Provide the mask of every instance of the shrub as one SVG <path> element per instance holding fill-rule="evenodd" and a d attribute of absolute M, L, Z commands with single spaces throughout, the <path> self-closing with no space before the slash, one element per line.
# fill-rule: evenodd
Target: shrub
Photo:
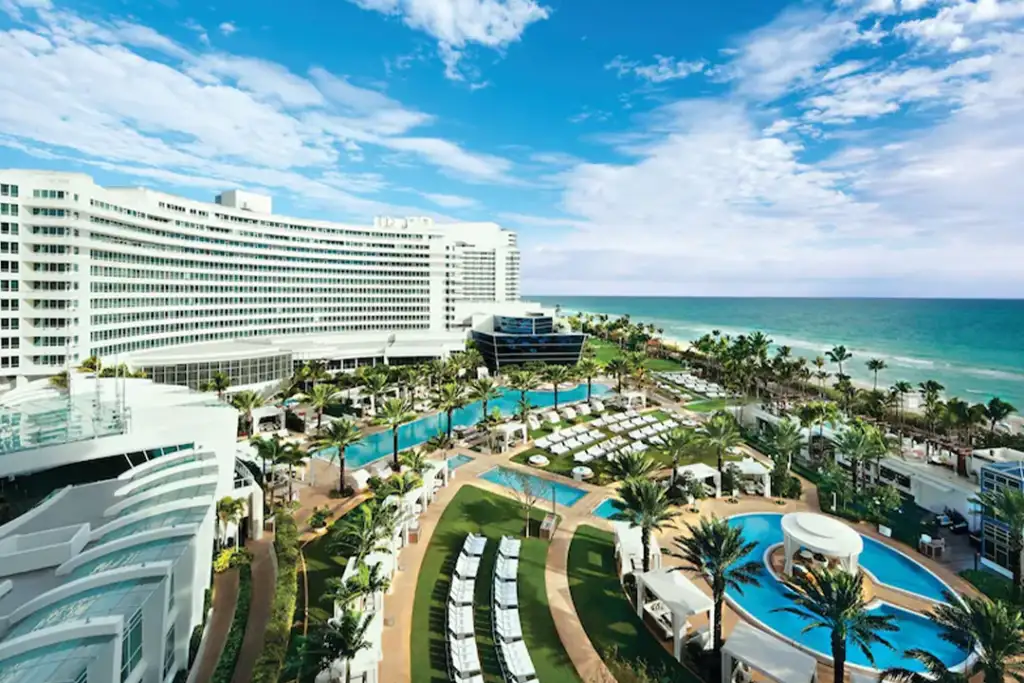
<path fill-rule="evenodd" d="M 326 527 L 328 519 L 330 518 L 330 509 L 326 506 L 322 507 L 315 507 L 310 519 L 309 525 L 314 529 L 320 529 Z"/>
<path fill-rule="evenodd" d="M 250 609 L 252 588 L 251 571 L 251 566 L 247 563 L 242 565 L 239 575 L 239 589 L 234 616 L 222 651 L 211 679 L 212 683 L 229 683 L 232 679 L 245 634 Z"/>
<path fill-rule="evenodd" d="M 253 557 L 250 550 L 243 548 L 232 547 L 221 550 L 213 562 L 213 569 L 215 573 L 221 573 L 229 569 L 248 565 Z"/>
<path fill-rule="evenodd" d="M 282 670 L 287 652 L 297 597 L 297 576 L 299 549 L 299 535 L 296 523 L 292 515 L 280 510 L 276 515 L 275 552 L 278 563 L 278 571 L 270 618 L 265 634 L 263 652 L 255 667 L 251 683 L 277 683 Z"/>

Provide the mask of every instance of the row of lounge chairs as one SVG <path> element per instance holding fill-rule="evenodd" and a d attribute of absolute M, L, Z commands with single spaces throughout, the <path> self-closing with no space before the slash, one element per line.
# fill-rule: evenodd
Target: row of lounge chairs
<path fill-rule="evenodd" d="M 527 417 L 528 427 L 532 430 L 541 429 L 542 423 L 557 424 L 563 420 L 570 421 L 574 420 L 578 417 L 602 413 L 605 409 L 605 404 L 597 399 L 592 399 L 589 403 L 583 402 L 562 407 L 557 410 L 548 410 L 542 414 L 532 414 Z"/>
<path fill-rule="evenodd" d="M 468 534 L 457 560 L 449 592 L 446 619 L 449 678 L 456 683 L 484 683 L 478 648 L 476 642 L 473 605 L 476 579 L 482 555 L 487 545 L 486 537 L 473 534 Z"/>
<path fill-rule="evenodd" d="M 493 635 L 504 680 L 508 683 L 529 683 L 539 681 L 531 658 L 522 636 L 522 628 L 518 608 L 517 578 L 521 541 L 510 537 L 503 537 L 500 542 L 494 573 L 494 588 L 492 609 Z"/>
<path fill-rule="evenodd" d="M 709 382 L 705 380 L 694 376 L 689 373 L 675 371 L 677 372 L 666 372 L 656 373 L 657 378 L 679 385 L 688 390 L 711 398 L 723 398 L 728 396 L 728 392 L 715 382 Z"/>

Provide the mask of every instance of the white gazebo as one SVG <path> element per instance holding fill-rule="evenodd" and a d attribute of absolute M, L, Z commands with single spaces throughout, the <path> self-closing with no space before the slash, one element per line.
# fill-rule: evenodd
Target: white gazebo
<path fill-rule="evenodd" d="M 760 479 L 764 490 L 763 494 L 766 498 L 771 496 L 771 475 L 770 471 L 766 466 L 751 457 L 746 457 L 741 460 L 730 464 L 740 476 L 749 478 Z"/>
<path fill-rule="evenodd" d="M 713 633 L 713 600 L 702 591 L 679 571 L 665 568 L 636 574 L 637 584 L 637 612 L 642 620 L 645 609 L 660 622 L 670 626 L 673 643 L 673 654 L 680 662 L 689 618 L 699 614 L 707 613 L 709 621 L 708 633 Z M 645 605 L 645 593 L 652 593 L 658 599 Z"/>
<path fill-rule="evenodd" d="M 647 397 L 645 392 L 639 391 L 624 391 L 621 395 L 623 406 L 628 409 L 631 408 L 645 408 L 647 404 Z"/>
<path fill-rule="evenodd" d="M 695 463 L 688 465 L 679 467 L 675 470 L 677 478 L 684 478 L 688 476 L 692 477 L 699 482 L 706 483 L 709 479 L 713 481 L 715 493 L 715 497 L 721 497 L 721 476 L 717 469 L 703 463 Z"/>
<path fill-rule="evenodd" d="M 422 475 L 424 483 L 427 493 L 428 501 L 432 502 L 437 490 L 448 485 L 450 480 L 450 471 L 448 459 L 441 459 L 439 460 L 427 460 L 425 464 L 425 469 Z"/>
<path fill-rule="evenodd" d="M 528 433 L 526 425 L 522 422 L 518 421 L 514 421 L 497 425 L 491 432 L 492 450 L 496 443 L 498 452 L 504 451 L 521 442 L 526 442 L 528 439 Z"/>
<path fill-rule="evenodd" d="M 863 538 L 853 529 L 837 519 L 811 512 L 795 512 L 784 515 L 781 522 L 784 535 L 785 571 L 786 575 L 793 575 L 794 555 L 802 550 L 837 559 L 845 570 L 851 573 L 856 573 L 858 569 L 858 559 L 863 549 Z"/>
<path fill-rule="evenodd" d="M 624 521 L 611 521 L 615 539 L 615 554 L 619 561 L 619 570 L 620 580 L 625 574 L 643 571 L 643 556 L 642 533 L 640 527 L 632 526 L 630 522 Z M 660 547 L 653 533 L 650 538 L 649 556 L 651 569 L 660 569 L 662 560 Z"/>
<path fill-rule="evenodd" d="M 764 676 L 778 683 L 815 683 L 817 679 L 817 662 L 816 658 L 773 636 L 742 621 L 738 621 L 722 647 L 721 683 L 731 683 L 735 680 L 733 676 L 733 663 L 740 663 L 759 672 Z"/>

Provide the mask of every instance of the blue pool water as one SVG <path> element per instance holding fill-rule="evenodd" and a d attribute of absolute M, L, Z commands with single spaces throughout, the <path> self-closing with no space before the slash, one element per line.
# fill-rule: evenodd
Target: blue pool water
<path fill-rule="evenodd" d="M 472 462 L 475 458 L 462 454 L 458 454 L 448 459 L 448 465 L 449 469 L 456 469 L 461 466 Z"/>
<path fill-rule="evenodd" d="M 592 514 L 603 519 L 610 519 L 618 512 L 613 503 L 613 499 L 605 499 L 596 507 L 592 510 Z"/>
<path fill-rule="evenodd" d="M 357 468 L 379 459 L 391 456 L 393 451 L 393 442 L 391 430 L 384 430 L 369 435 L 348 449 L 346 455 L 347 466 Z M 447 414 L 433 414 L 398 427 L 399 449 L 404 450 L 424 443 L 437 434 L 447 431 Z M 488 402 L 488 410 L 492 412 L 497 407 L 505 417 L 516 414 L 520 393 L 506 388 L 500 388 L 501 397 Z M 483 416 L 482 403 L 475 402 L 453 412 L 452 427 L 468 427 L 480 421 Z M 586 399 L 587 391 L 586 384 L 580 384 L 572 389 L 559 391 L 559 405 Z M 554 403 L 553 391 L 529 391 L 527 397 L 534 408 L 551 407 Z M 608 386 L 594 383 L 592 387 L 592 397 L 602 396 L 611 390 Z M 326 449 L 315 455 L 333 454 L 333 449 Z"/>
<path fill-rule="evenodd" d="M 552 481 L 532 475 L 524 475 L 532 484 L 539 499 L 551 502 L 554 494 L 554 502 L 565 507 L 571 507 L 586 495 L 586 491 L 561 483 Z M 502 467 L 496 467 L 480 475 L 481 479 L 519 491 L 523 490 L 517 477 L 511 476 L 512 470 Z"/>
<path fill-rule="evenodd" d="M 824 629 L 802 632 L 809 622 L 793 615 L 772 610 L 793 605 L 785 593 L 789 590 L 763 566 L 764 553 L 770 547 L 783 541 L 780 514 L 769 513 L 736 516 L 728 520 L 730 525 L 742 528 L 745 540 L 754 542 L 756 546 L 743 561 L 755 560 L 763 565 L 757 585 L 744 586 L 742 594 L 730 590 L 726 594 L 749 614 L 768 628 L 793 640 L 827 657 L 831 657 L 830 632 Z M 871 649 L 876 662 L 872 665 L 858 647 L 850 644 L 847 655 L 851 664 L 879 669 L 900 666 L 919 671 L 923 669 L 920 664 L 903 656 L 903 650 L 915 647 L 927 649 L 949 666 L 960 664 L 965 658 L 966 653 L 939 638 L 941 631 L 927 617 L 881 602 L 875 609 L 878 614 L 891 614 L 900 631 L 884 635 L 896 650 L 877 645 Z M 861 565 L 883 582 L 893 581 L 890 585 L 915 592 L 935 589 L 931 582 L 944 585 L 925 569 L 900 553 L 884 545 L 865 538 L 865 550 L 860 559 Z"/>

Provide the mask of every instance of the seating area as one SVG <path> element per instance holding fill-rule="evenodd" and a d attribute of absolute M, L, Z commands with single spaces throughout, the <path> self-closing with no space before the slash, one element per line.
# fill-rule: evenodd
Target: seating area
<path fill-rule="evenodd" d="M 728 392 L 715 382 L 710 382 L 686 372 L 676 371 L 654 373 L 658 387 L 667 390 L 675 396 L 682 397 L 685 391 L 702 395 L 712 399 L 728 397 Z"/>
<path fill-rule="evenodd" d="M 494 570 L 494 585 L 492 611 L 493 633 L 499 662 L 504 680 L 508 683 L 525 683 L 538 681 L 535 668 L 523 638 L 518 599 L 518 585 L 517 581 L 521 541 L 507 536 L 501 539 Z"/>
<path fill-rule="evenodd" d="M 671 418 L 661 421 L 654 414 L 642 414 L 633 410 L 602 416 L 587 423 L 564 428 L 536 441 L 535 445 L 555 456 L 570 455 L 576 465 L 586 465 L 598 459 L 614 459 L 624 452 L 642 452 L 653 446 L 661 445 L 664 441 L 663 434 L 684 423 Z M 539 466 L 541 456 L 534 456 L 538 460 L 529 462 Z M 607 430 L 611 435 L 602 430 Z"/>
<path fill-rule="evenodd" d="M 478 648 L 476 642 L 473 605 L 476 581 L 482 555 L 487 545 L 487 537 L 469 534 L 466 538 L 456 564 L 449 591 L 446 620 L 449 678 L 456 683 L 483 683 L 483 678 Z"/>

